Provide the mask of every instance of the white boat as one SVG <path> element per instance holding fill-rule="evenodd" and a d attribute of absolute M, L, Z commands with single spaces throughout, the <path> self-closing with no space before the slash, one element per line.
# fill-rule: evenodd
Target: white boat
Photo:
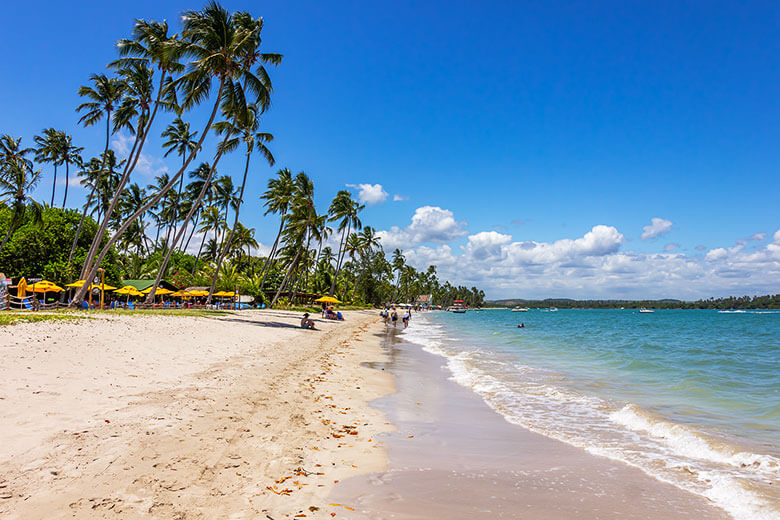
<path fill-rule="evenodd" d="M 639 311 L 639 313 L 654 313 L 654 310 L 650 309 L 642 308 Z"/>
<path fill-rule="evenodd" d="M 518 306 L 511 309 L 511 312 L 528 312 L 529 310 L 529 308 L 525 307 L 520 307 Z"/>

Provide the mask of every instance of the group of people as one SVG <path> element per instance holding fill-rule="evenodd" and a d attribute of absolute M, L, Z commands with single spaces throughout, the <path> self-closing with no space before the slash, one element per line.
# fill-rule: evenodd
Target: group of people
<path fill-rule="evenodd" d="M 381 311 L 380 315 L 383 319 L 386 326 L 391 322 L 392 322 L 393 327 L 397 327 L 398 318 L 399 318 L 397 311 L 393 305 L 390 309 L 386 308 Z M 401 317 L 404 329 L 408 327 L 409 322 L 411 318 L 411 313 L 409 309 L 405 309 Z"/>

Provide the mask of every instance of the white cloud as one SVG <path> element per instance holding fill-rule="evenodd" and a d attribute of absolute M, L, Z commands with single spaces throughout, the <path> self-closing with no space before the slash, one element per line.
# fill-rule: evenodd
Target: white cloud
<path fill-rule="evenodd" d="M 358 196 L 359 201 L 368 205 L 374 205 L 385 201 L 389 194 L 386 192 L 381 184 L 347 184 L 348 187 L 359 189 Z"/>
<path fill-rule="evenodd" d="M 647 240 L 658 237 L 667 233 L 671 230 L 672 222 L 662 218 L 655 217 L 651 219 L 651 224 L 643 227 L 643 232 L 640 238 L 643 240 Z"/>
<path fill-rule="evenodd" d="M 767 234 L 762 232 L 760 233 L 756 233 L 750 236 L 747 240 L 750 241 L 762 241 L 766 239 Z"/>
<path fill-rule="evenodd" d="M 394 194 L 393 199 L 393 201 L 404 201 L 408 200 L 408 197 L 397 194 Z"/>
<path fill-rule="evenodd" d="M 669 252 L 674 251 L 680 248 L 680 244 L 674 243 L 669 243 L 665 245 L 664 250 L 665 252 Z"/>
<path fill-rule="evenodd" d="M 436 242 L 441 243 L 453 241 L 466 235 L 465 222 L 456 222 L 452 211 L 433 206 L 424 206 L 416 209 L 410 225 L 402 229 L 394 225 L 390 230 L 382 230 L 377 233 L 385 250 L 402 249 L 409 248 L 422 243 Z"/>
<path fill-rule="evenodd" d="M 460 285 L 475 285 L 485 290 L 490 298 L 507 297 L 543 298 L 548 297 L 596 298 L 672 298 L 695 299 L 715 296 L 776 293 L 780 287 L 780 229 L 773 237 L 774 242 L 764 247 L 748 250 L 741 244 L 711 249 L 705 256 L 680 253 L 678 244 L 670 244 L 663 253 L 648 254 L 623 250 L 627 242 L 622 234 L 613 226 L 598 225 L 578 238 L 566 238 L 548 242 L 514 240 L 511 235 L 492 231 L 484 231 L 469 235 L 465 244 L 456 251 L 448 243 L 436 246 L 416 245 L 404 251 L 408 262 L 419 269 L 425 269 L 430 265 L 436 265 L 439 277 Z M 396 230 L 397 235 L 412 236 L 405 230 Z"/>
<path fill-rule="evenodd" d="M 161 158 L 155 157 L 141 152 L 134 170 L 147 177 L 152 178 L 169 172 L 169 169 Z M 132 147 L 135 137 L 122 132 L 116 135 L 110 143 L 120 159 L 127 159 Z"/>

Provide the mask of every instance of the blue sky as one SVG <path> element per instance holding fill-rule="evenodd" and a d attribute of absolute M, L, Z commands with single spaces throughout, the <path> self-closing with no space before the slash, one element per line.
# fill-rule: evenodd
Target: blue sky
<path fill-rule="evenodd" d="M 494 297 L 697 297 L 780 292 L 780 174 L 780 75 L 779 4 L 767 2 L 485 2 L 233 2 L 223 3 L 230 10 L 246 9 L 265 18 L 264 49 L 285 54 L 284 64 L 271 72 L 276 92 L 264 126 L 277 137 L 272 146 L 278 165 L 313 176 L 321 211 L 340 188 L 368 184 L 363 222 L 381 230 L 386 249 L 400 247 L 418 267 L 436 263 L 442 276 L 459 283 L 477 284 Z M 0 132 L 23 137 L 27 143 L 46 126 L 67 129 L 91 157 L 101 150 L 101 131 L 78 127 L 76 88 L 115 57 L 114 41 L 129 34 L 134 18 L 166 19 L 176 27 L 180 11 L 202 7 L 198 2 L 67 3 L 34 1 L 5 6 L 0 43 L 6 51 L 0 91 Z M 257 197 L 275 170 L 256 161 L 241 218 L 265 245 L 272 241 L 278 221 L 264 217 Z M 155 173 L 176 165 L 162 160 L 158 140 L 147 148 L 148 167 L 136 174 L 135 182 L 150 184 Z M 221 171 L 240 179 L 240 156 L 224 160 Z M 51 171 L 47 167 L 37 197 L 49 201 Z M 193 128 L 203 126 L 204 113 L 197 110 L 191 117 Z M 84 198 L 80 189 L 72 189 L 73 203 Z"/>

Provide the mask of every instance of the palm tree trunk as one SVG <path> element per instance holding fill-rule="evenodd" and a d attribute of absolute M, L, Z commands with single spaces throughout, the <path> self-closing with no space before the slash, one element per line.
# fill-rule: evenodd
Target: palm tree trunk
<path fill-rule="evenodd" d="M 184 246 L 183 251 L 187 252 L 186 251 L 193 236 L 197 228 L 197 226 L 199 222 L 200 215 L 200 211 L 198 210 L 190 234 Z"/>
<path fill-rule="evenodd" d="M 169 248 L 158 271 L 154 284 L 145 301 L 146 304 L 153 302 L 156 291 L 174 250 L 176 245 L 182 240 L 187 224 L 195 212 L 200 206 L 209 188 L 213 174 L 220 159 L 224 151 L 224 146 L 232 135 L 229 131 L 222 143 L 218 148 L 218 152 L 210 169 L 207 177 L 196 201 L 191 207 L 186 216 L 182 225 Z"/>
<path fill-rule="evenodd" d="M 68 192 L 69 172 L 69 161 L 65 161 L 66 169 L 66 179 L 64 196 L 62 205 L 62 209 L 64 209 L 66 204 Z"/>
<path fill-rule="evenodd" d="M 274 297 L 270 306 L 271 308 L 275 306 L 278 300 L 280 294 L 285 287 L 292 272 L 296 265 L 301 254 L 302 249 L 299 249 L 285 276 L 276 293 Z"/>
<path fill-rule="evenodd" d="M 247 148 L 246 157 L 245 168 L 244 172 L 238 200 L 236 205 L 233 225 L 228 236 L 223 245 L 222 250 L 219 255 L 211 285 L 207 299 L 207 304 L 210 304 L 219 274 L 219 270 L 230 247 L 239 219 L 239 214 L 241 205 L 243 202 L 243 196 L 246 183 L 251 154 L 249 148 Z"/>
<path fill-rule="evenodd" d="M 175 184 L 183 173 L 186 167 L 185 165 L 160 191 L 145 204 L 137 210 L 129 217 L 125 221 L 109 240 L 99 255 L 98 260 L 92 264 L 89 270 L 90 279 L 94 277 L 97 272 L 97 268 L 114 243 L 127 229 L 132 223 L 137 218 L 158 202 Z M 224 88 L 224 80 L 221 80 L 217 95 L 216 100 L 209 119 L 197 145 L 190 154 L 187 160 L 186 164 L 190 163 L 200 150 L 204 140 L 213 123 L 220 105 L 221 96 Z M 71 306 L 78 305 L 83 298 L 86 291 L 87 283 L 77 291 Z"/>
<path fill-rule="evenodd" d="M 54 202 L 56 186 L 57 172 L 57 165 L 55 161 L 54 168 L 54 174 L 52 188 L 52 193 L 50 205 L 52 208 Z"/>
<path fill-rule="evenodd" d="M 68 260 L 68 265 L 72 265 L 74 255 L 77 245 L 83 226 L 85 219 L 97 186 L 94 185 L 86 202 L 77 228 L 69 255 Z M 73 283 L 72 274 L 69 278 L 69 283 Z"/>
<path fill-rule="evenodd" d="M 269 254 L 265 262 L 262 270 L 260 274 L 261 278 L 260 289 L 261 293 L 264 286 L 264 283 L 267 273 L 270 272 L 270 267 L 276 252 L 281 234 L 282 234 L 286 213 L 281 215 L 281 219 L 279 231 L 273 244 L 272 249 Z"/>
<path fill-rule="evenodd" d="M 163 71 L 160 79 L 160 83 L 156 100 L 152 112 L 148 121 L 143 128 L 138 128 L 139 132 L 136 136 L 134 145 L 135 150 L 135 156 L 131 153 L 122 176 L 117 186 L 111 201 L 107 209 L 104 213 L 102 222 L 90 248 L 90 251 L 85 261 L 85 266 L 90 265 L 89 271 L 93 271 L 97 272 L 97 266 L 92 265 L 102 237 L 106 230 L 109 221 L 118 203 L 124 188 L 140 157 L 144 145 L 157 113 L 162 95 L 164 82 L 166 75 Z M 85 292 L 82 287 L 77 292 L 77 296 Z"/>
<path fill-rule="evenodd" d="M 13 216 L 12 218 L 9 222 L 9 226 L 8 230 L 1 243 L 0 244 L 0 252 L 2 252 L 2 250 L 5 246 L 8 241 L 9 240 L 14 228 L 13 223 Z"/>
<path fill-rule="evenodd" d="M 339 249 L 340 251 L 337 260 L 336 272 L 333 279 L 329 293 L 329 296 L 333 296 L 337 282 L 341 267 L 342 262 L 345 255 L 345 251 L 343 252 L 341 251 L 344 243 L 345 238 L 351 230 L 351 221 L 350 221 L 346 230 L 346 233 L 343 233 Z"/>

